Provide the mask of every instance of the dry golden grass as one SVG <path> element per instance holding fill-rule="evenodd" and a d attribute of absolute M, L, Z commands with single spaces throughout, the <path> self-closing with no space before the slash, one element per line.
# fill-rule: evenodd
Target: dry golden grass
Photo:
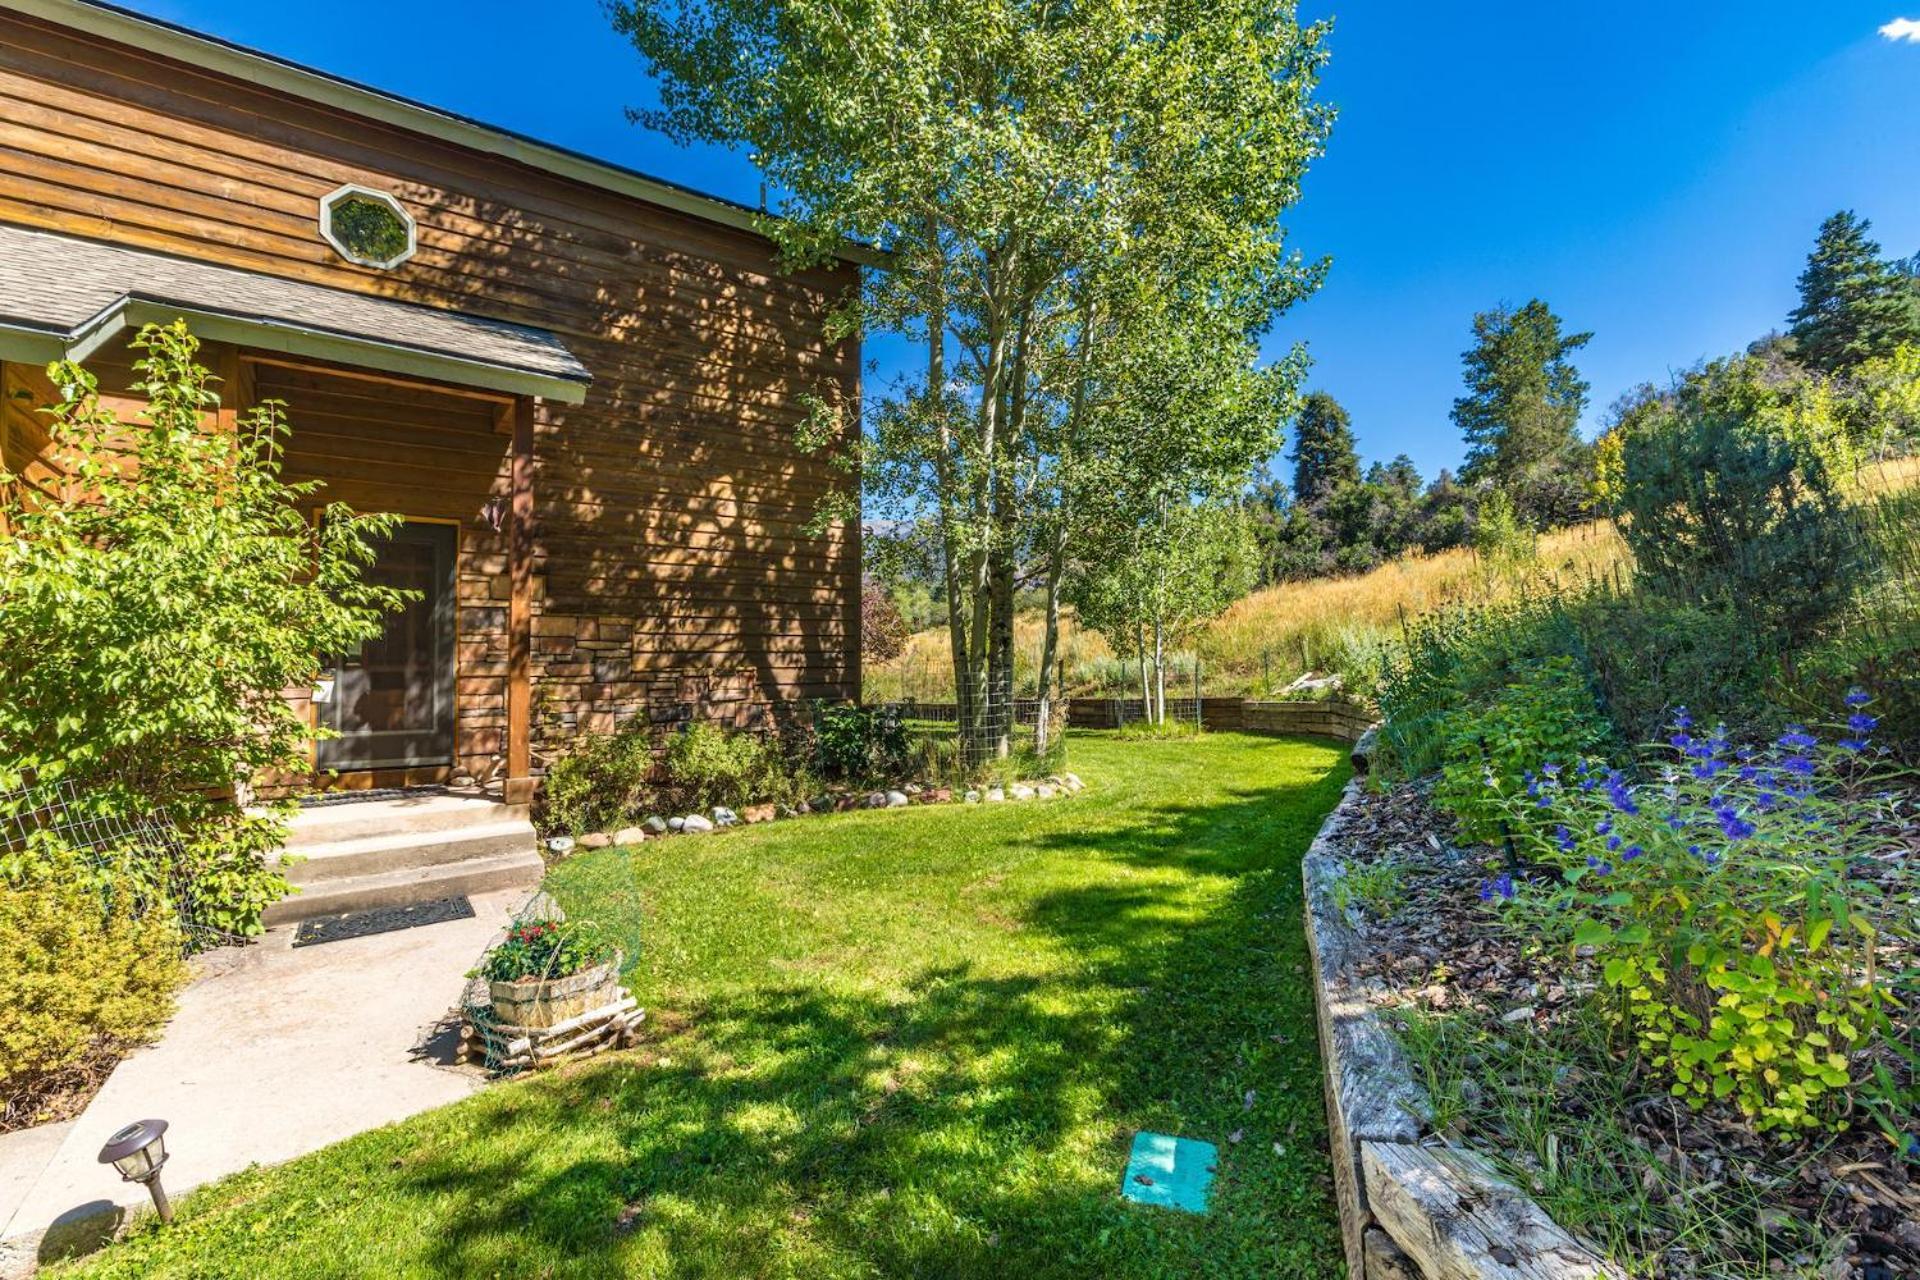
<path fill-rule="evenodd" d="M 1206 627 L 1187 647 L 1199 655 L 1209 692 L 1266 691 L 1305 670 L 1328 666 L 1336 651 L 1398 626 L 1403 609 L 1408 618 L 1450 601 L 1506 595 L 1530 575 L 1493 575 L 1472 550 L 1458 549 L 1436 554 L 1407 556 L 1362 575 L 1284 584 L 1254 592 Z M 884 700 L 900 698 L 943 699 L 951 696 L 951 669 L 944 627 L 914 634 L 902 656 L 889 664 L 869 666 L 866 676 L 867 697 Z M 1536 573 L 1569 582 L 1612 573 L 1627 560 L 1625 546 L 1610 522 L 1601 521 L 1554 532 L 1540 539 Z M 1061 654 L 1070 688 L 1122 687 L 1128 675 L 1100 634 L 1080 629 L 1070 613 L 1062 619 Z M 1016 618 L 1016 665 L 1024 684 L 1038 665 L 1043 638 L 1043 617 L 1036 611 Z"/>
<path fill-rule="evenodd" d="M 1252 593 L 1215 620 L 1186 646 L 1201 660 L 1208 693 L 1269 693 L 1305 670 L 1351 669 L 1357 652 L 1398 630 L 1401 622 L 1453 601 L 1498 599 L 1531 582 L 1575 583 L 1626 573 L 1631 566 L 1625 543 L 1611 521 L 1601 520 L 1552 532 L 1538 539 L 1536 563 L 1525 573 L 1493 574 L 1474 551 L 1466 549 L 1403 557 L 1360 575 L 1283 584 Z M 906 652 L 892 663 L 870 666 L 865 676 L 868 699 L 950 699 L 952 683 L 946 630 L 937 628 L 911 636 Z M 1099 634 L 1079 629 L 1070 613 L 1062 621 L 1061 654 L 1070 688 L 1078 693 L 1131 689 L 1131 675 Z M 1868 464 L 1860 473 L 1863 491 L 1876 495 L 1920 483 L 1920 456 Z M 1023 686 L 1030 686 L 1043 643 L 1043 618 L 1037 610 L 1016 618 L 1016 664 Z"/>
<path fill-rule="evenodd" d="M 1627 564 L 1625 544 L 1610 521 L 1599 521 L 1553 532 L 1539 539 L 1536 565 L 1528 572 L 1495 574 L 1470 548 L 1403 557 L 1361 575 L 1284 584 L 1258 591 L 1235 604 L 1200 635 L 1195 646 L 1205 663 L 1224 676 L 1234 672 L 1243 678 L 1260 675 L 1264 661 L 1278 669 L 1283 658 L 1293 671 L 1324 665 L 1328 647 L 1343 643 L 1351 631 L 1377 632 L 1452 601 L 1495 598 L 1510 594 L 1523 582 L 1540 578 L 1572 583 L 1609 575 Z"/>

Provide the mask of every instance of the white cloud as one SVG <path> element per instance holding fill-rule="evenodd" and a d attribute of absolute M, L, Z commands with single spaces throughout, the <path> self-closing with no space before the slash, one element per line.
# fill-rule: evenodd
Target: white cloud
<path fill-rule="evenodd" d="M 1897 18 L 1878 28 L 1879 35 L 1890 41 L 1920 44 L 1920 19 L 1906 18 Z"/>

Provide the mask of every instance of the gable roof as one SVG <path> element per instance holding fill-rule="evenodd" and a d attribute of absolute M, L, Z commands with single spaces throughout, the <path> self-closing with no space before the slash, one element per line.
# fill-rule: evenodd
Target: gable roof
<path fill-rule="evenodd" d="M 719 224 L 760 234 L 761 213 L 747 206 L 663 179 L 190 29 L 95 0 L 0 0 L 1 8 L 164 56 L 196 67 L 455 144 Z M 848 261 L 867 261 L 873 254 L 862 246 L 849 244 L 840 255 Z"/>
<path fill-rule="evenodd" d="M 65 236 L 0 224 L 0 358 L 39 363 L 61 358 L 82 359 L 125 329 L 184 318 L 198 337 L 511 393 L 539 395 L 569 403 L 581 403 L 592 376 L 553 333 L 533 327 Z"/>

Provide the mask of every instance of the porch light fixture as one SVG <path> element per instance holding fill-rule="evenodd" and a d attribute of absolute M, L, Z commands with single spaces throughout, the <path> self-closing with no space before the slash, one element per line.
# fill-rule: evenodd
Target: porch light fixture
<path fill-rule="evenodd" d="M 112 1163 L 125 1181 L 141 1183 L 147 1188 L 162 1223 L 170 1224 L 173 1220 L 171 1205 L 160 1179 L 161 1171 L 168 1158 L 164 1137 L 169 1123 L 160 1119 L 147 1119 L 125 1126 L 110 1137 L 98 1156 L 99 1163 Z"/>

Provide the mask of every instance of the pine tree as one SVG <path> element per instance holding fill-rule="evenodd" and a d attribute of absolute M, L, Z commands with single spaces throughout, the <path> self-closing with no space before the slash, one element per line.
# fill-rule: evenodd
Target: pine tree
<path fill-rule="evenodd" d="M 1451 416 L 1469 447 L 1460 479 L 1470 484 L 1489 482 L 1509 492 L 1523 509 L 1534 506 L 1532 490 L 1553 491 L 1558 474 L 1572 468 L 1583 452 L 1576 428 L 1590 388 L 1568 357 L 1591 339 L 1591 333 L 1562 334 L 1562 320 L 1542 301 L 1535 298 L 1517 310 L 1503 306 L 1474 316 L 1475 345 L 1462 356 L 1468 393 L 1454 402 Z"/>
<path fill-rule="evenodd" d="M 1360 482 L 1360 468 L 1348 413 L 1330 394 L 1317 390 L 1305 398 L 1296 421 L 1296 438 L 1292 456 L 1295 466 L 1293 488 L 1296 501 L 1307 506 L 1317 506 L 1343 487 Z"/>
<path fill-rule="evenodd" d="M 1920 342 L 1920 299 L 1906 274 L 1880 258 L 1880 246 L 1868 236 L 1871 223 L 1846 209 L 1829 217 L 1822 225 L 1799 281 L 1800 303 L 1788 318 L 1800 361 L 1827 373 L 1847 369 L 1867 359 L 1886 354 L 1904 342 Z"/>

